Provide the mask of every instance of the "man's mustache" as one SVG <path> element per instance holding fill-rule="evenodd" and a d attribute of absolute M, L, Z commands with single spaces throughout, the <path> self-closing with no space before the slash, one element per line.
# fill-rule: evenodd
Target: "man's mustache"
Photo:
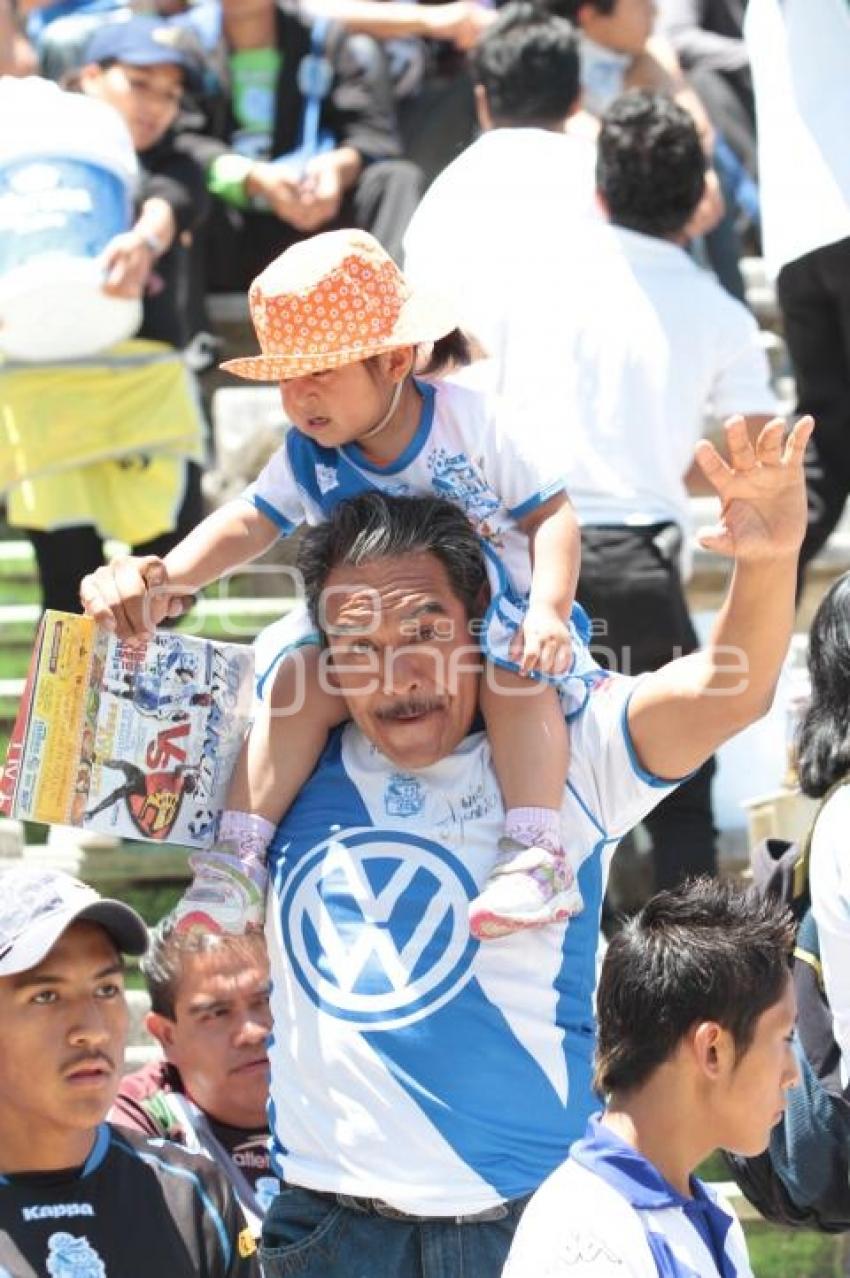
<path fill-rule="evenodd" d="M 115 1072 L 115 1064 L 111 1057 L 104 1052 L 84 1052 L 77 1054 L 64 1063 L 61 1070 L 62 1075 L 68 1075 L 76 1070 L 90 1066 L 104 1066 L 111 1071 Z"/>
<path fill-rule="evenodd" d="M 446 702 L 445 697 L 433 696 L 431 697 L 409 697 L 392 702 L 376 710 L 376 717 L 382 720 L 399 720 L 414 717 L 445 708 Z"/>

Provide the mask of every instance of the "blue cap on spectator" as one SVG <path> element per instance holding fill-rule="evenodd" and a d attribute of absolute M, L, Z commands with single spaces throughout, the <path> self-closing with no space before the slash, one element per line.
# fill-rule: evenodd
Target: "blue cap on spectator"
<path fill-rule="evenodd" d="M 127 20 L 105 23 L 96 30 L 86 48 L 84 60 L 89 63 L 103 63 L 115 61 L 132 66 L 174 65 L 180 67 L 193 87 L 201 87 L 203 72 L 198 44 L 191 31 L 180 25 L 167 23 L 155 17 L 137 16 Z"/>

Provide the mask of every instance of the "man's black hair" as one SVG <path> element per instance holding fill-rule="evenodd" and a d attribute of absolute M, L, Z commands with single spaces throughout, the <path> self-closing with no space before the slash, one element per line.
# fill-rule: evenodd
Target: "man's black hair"
<path fill-rule="evenodd" d="M 597 995 L 598 1037 L 595 1084 L 600 1094 L 629 1091 L 643 1084 L 674 1052 L 688 1031 L 699 1022 L 714 1021 L 731 1033 L 739 1060 L 752 1042 L 759 1017 L 781 999 L 789 979 L 788 962 L 794 939 L 793 918 L 775 900 L 727 881 L 699 877 L 674 890 L 658 893 L 610 942 L 603 963 Z"/>
<path fill-rule="evenodd" d="M 659 238 L 680 234 L 691 218 L 704 193 L 706 158 L 692 117 L 666 94 L 640 90 L 628 92 L 616 99 L 602 117 L 598 146 L 596 175 L 597 187 L 605 201 L 611 222 L 619 226 Z"/>
<path fill-rule="evenodd" d="M 820 798 L 838 781 L 850 774 L 850 572 L 834 583 L 819 605 L 810 630 L 808 656 L 808 663 L 811 680 L 811 699 L 799 727 L 797 739 L 798 769 L 802 791 L 811 797 Z"/>
<path fill-rule="evenodd" d="M 307 530 L 301 543 L 297 564 L 302 575 L 307 603 L 314 623 L 321 628 L 322 616 L 321 597 L 331 571 L 341 567 L 356 567 L 371 561 L 411 554 L 430 553 L 442 563 L 454 594 L 464 606 L 469 620 L 480 616 L 487 584 L 483 555 L 474 531 L 462 511 L 449 502 L 435 497 L 391 496 L 376 490 L 363 493 L 338 505 L 326 522 Z"/>
<path fill-rule="evenodd" d="M 501 9 L 495 21 L 471 54 L 473 79 L 485 89 L 490 112 L 495 126 L 553 126 L 561 123 L 577 106 L 580 93 L 580 71 L 577 39 L 572 25 L 564 19 L 526 0 L 515 0 Z"/>

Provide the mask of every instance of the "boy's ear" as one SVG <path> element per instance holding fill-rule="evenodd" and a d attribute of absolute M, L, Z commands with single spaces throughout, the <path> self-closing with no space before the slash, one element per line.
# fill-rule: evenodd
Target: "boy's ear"
<path fill-rule="evenodd" d="M 691 1048 L 695 1062 L 700 1070 L 707 1078 L 714 1079 L 719 1077 L 734 1064 L 734 1044 L 730 1032 L 715 1021 L 699 1022 L 691 1031 Z"/>
<path fill-rule="evenodd" d="M 103 73 L 103 68 L 97 63 L 86 63 L 77 72 L 80 85 L 87 85 L 94 88 L 99 82 Z"/>

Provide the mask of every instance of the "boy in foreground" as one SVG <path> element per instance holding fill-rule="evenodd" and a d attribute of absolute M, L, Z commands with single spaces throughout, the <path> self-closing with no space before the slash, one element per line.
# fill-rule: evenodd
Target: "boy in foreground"
<path fill-rule="evenodd" d="M 751 892 L 707 878 L 655 896 L 608 946 L 598 989 L 597 1090 L 608 1099 L 604 1114 L 591 1118 L 585 1138 L 573 1145 L 570 1156 L 533 1197 L 521 1220 L 503 1278 L 583 1278 L 677 1278 L 720 1275 L 740 1278 L 751 1274 L 743 1233 L 731 1209 L 692 1173 L 717 1146 L 750 1156 L 763 1150 L 785 1107 L 785 1092 L 799 1081 L 791 1046 L 796 1010 L 788 962 L 794 932 L 790 916 Z"/>

